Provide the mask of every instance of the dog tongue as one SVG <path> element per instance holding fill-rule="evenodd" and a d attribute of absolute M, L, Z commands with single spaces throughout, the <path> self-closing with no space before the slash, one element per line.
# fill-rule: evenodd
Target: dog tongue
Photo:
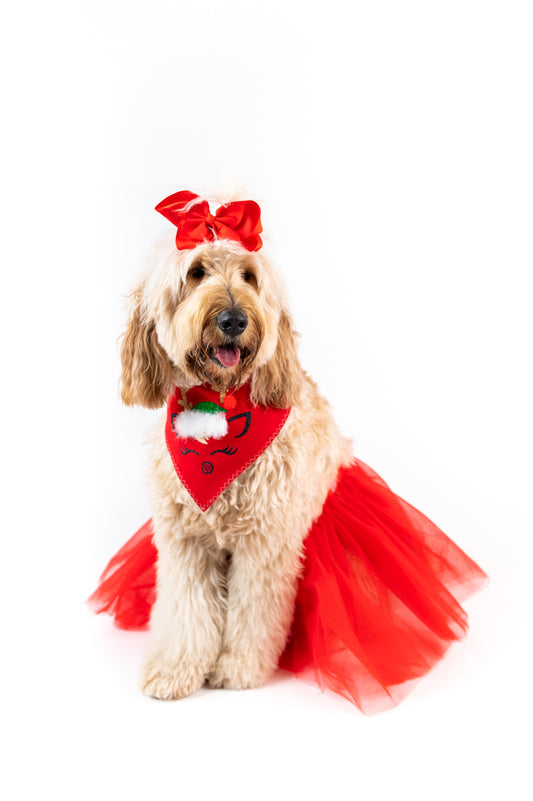
<path fill-rule="evenodd" d="M 235 346 L 226 346 L 217 348 L 216 357 L 224 367 L 229 368 L 234 366 L 240 361 L 240 348 Z"/>

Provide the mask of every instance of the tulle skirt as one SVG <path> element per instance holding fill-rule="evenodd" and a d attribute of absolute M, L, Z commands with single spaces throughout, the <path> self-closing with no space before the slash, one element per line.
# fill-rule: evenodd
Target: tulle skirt
<path fill-rule="evenodd" d="M 420 512 L 392 492 L 380 477 L 362 462 L 356 459 L 349 467 L 340 469 L 335 489 L 331 491 L 318 518 L 306 537 L 303 573 L 299 583 L 291 632 L 278 666 L 301 676 L 312 674 L 319 685 L 345 697 L 365 711 L 374 711 L 397 702 L 442 656 L 451 643 L 462 638 L 467 630 L 467 616 L 460 603 L 484 582 L 486 575 L 460 548 Z M 149 520 L 109 562 L 89 603 L 95 612 L 109 612 L 120 629 L 147 629 L 156 590 L 156 550 L 152 540 L 153 529 Z"/>

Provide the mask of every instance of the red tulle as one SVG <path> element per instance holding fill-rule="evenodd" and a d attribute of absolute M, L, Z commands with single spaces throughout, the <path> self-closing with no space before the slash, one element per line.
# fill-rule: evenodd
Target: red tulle
<path fill-rule="evenodd" d="M 151 610 L 156 596 L 156 562 L 157 552 L 152 538 L 153 534 L 151 518 L 136 532 L 112 558 L 100 577 L 98 587 L 88 599 L 89 604 L 95 613 L 107 612 L 112 616 L 117 627 L 128 630 L 142 630 L 148 627 Z"/>
<path fill-rule="evenodd" d="M 423 676 L 442 655 L 452 642 L 461 638 L 467 631 L 467 616 L 455 598 L 463 599 L 480 586 L 486 576 L 472 560 L 426 517 L 392 492 L 377 474 L 362 462 L 356 460 L 350 467 L 341 469 L 335 491 L 330 494 L 306 541 L 304 573 L 299 586 L 291 635 L 279 665 L 297 674 L 313 670 L 318 683 L 347 698 L 368 712 L 398 701 L 406 691 L 404 683 Z"/>
<path fill-rule="evenodd" d="M 336 488 L 327 498 L 320 518 L 314 523 L 306 539 L 304 569 L 297 594 L 294 618 L 289 640 L 280 660 L 280 667 L 297 674 L 314 672 L 315 680 L 369 712 L 398 701 L 406 691 L 406 682 L 422 677 L 443 654 L 452 642 L 461 638 L 467 631 L 467 617 L 459 602 L 478 588 L 486 577 L 483 571 L 456 545 L 426 517 L 396 495 L 369 467 L 357 460 L 349 467 L 340 469 Z M 89 602 L 97 612 L 108 611 L 120 628 L 137 629 L 146 628 L 155 595 L 155 569 L 156 551 L 152 541 L 151 521 L 147 522 L 111 560 Z"/>

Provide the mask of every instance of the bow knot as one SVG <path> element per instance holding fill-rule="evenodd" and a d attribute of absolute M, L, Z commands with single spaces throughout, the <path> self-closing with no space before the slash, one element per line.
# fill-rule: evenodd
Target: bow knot
<path fill-rule="evenodd" d="M 259 250 L 263 244 L 260 235 L 262 229 L 259 204 L 251 200 L 230 202 L 219 207 L 214 215 L 210 211 L 208 202 L 196 194 L 185 190 L 174 194 L 166 198 L 154 208 L 177 227 L 176 245 L 179 250 L 192 248 L 203 242 L 224 239 L 238 242 L 249 251 Z"/>

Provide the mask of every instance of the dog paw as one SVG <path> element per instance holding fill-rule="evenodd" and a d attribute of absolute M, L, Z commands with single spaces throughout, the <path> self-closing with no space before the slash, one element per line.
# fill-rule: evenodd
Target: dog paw
<path fill-rule="evenodd" d="M 219 658 L 215 669 L 208 679 L 210 687 L 217 688 L 235 689 L 237 690 L 257 688 L 264 684 L 273 671 L 269 665 L 265 666 L 257 659 L 253 659 L 248 656 L 241 657 L 228 653 L 222 653 Z"/>
<path fill-rule="evenodd" d="M 180 662 L 172 663 L 162 658 L 152 658 L 147 661 L 141 671 L 139 684 L 141 690 L 145 695 L 164 700 L 179 699 L 188 696 L 203 686 L 207 673 L 203 669 Z"/>

